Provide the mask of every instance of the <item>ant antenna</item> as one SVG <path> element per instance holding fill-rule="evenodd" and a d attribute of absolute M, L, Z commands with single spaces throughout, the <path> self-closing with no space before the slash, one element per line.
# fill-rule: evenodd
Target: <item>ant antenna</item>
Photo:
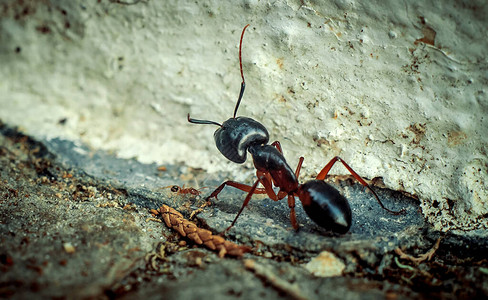
<path fill-rule="evenodd" d="M 243 73 L 241 54 L 242 50 L 242 44 L 243 38 L 245 31 L 250 25 L 251 24 L 247 24 L 243 29 L 240 40 L 239 49 L 239 57 L 240 71 L 242 80 L 241 87 L 237 103 L 234 112 L 233 118 L 236 118 L 236 114 L 242 98 L 245 88 L 245 81 Z M 207 124 L 216 125 L 221 127 L 223 126 L 219 123 L 213 121 L 207 120 L 203 120 L 195 119 L 191 118 L 189 113 L 188 112 L 187 118 L 188 122 L 196 124 Z"/>
<path fill-rule="evenodd" d="M 247 24 L 243 29 L 240 40 L 239 49 L 239 57 L 240 71 L 242 80 L 241 87 L 238 99 L 234 112 L 233 118 L 236 118 L 236 114 L 242 98 L 245 88 L 245 82 L 243 72 L 241 54 L 242 50 L 242 44 L 243 38 L 245 31 L 250 25 L 251 24 Z"/>
<path fill-rule="evenodd" d="M 207 124 L 216 125 L 221 127 L 223 126 L 219 123 L 213 121 L 205 120 L 194 119 L 190 117 L 190 115 L 188 112 L 187 118 L 188 122 L 196 124 Z"/>

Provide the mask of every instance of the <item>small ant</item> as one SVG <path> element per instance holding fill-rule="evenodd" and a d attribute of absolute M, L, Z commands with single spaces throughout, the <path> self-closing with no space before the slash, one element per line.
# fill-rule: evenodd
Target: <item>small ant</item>
<path fill-rule="evenodd" d="M 163 189 L 170 188 L 171 192 L 174 192 L 178 194 L 179 195 L 186 194 L 190 194 L 196 196 L 201 195 L 202 193 L 202 192 L 192 187 L 187 188 L 186 189 L 184 184 L 183 187 L 181 187 L 177 185 L 172 185 L 174 186 L 169 186 L 163 187 Z"/>
<path fill-rule="evenodd" d="M 352 213 L 348 200 L 338 192 L 335 188 L 324 181 L 332 166 L 337 162 L 341 162 L 353 176 L 357 180 L 372 193 L 382 208 L 391 213 L 397 215 L 405 212 L 405 210 L 393 211 L 386 208 L 372 188 L 342 159 L 336 155 L 320 172 L 315 179 L 299 185 L 298 178 L 304 158 L 300 157 L 296 170 L 292 170 L 284 158 L 280 143 L 276 141 L 268 146 L 269 134 L 265 127 L 255 120 L 245 117 L 236 117 L 237 110 L 241 101 L 245 87 L 245 83 L 242 66 L 241 52 L 243 36 L 249 24 L 242 31 L 239 48 L 239 59 L 242 82 L 240 91 L 233 117 L 221 124 L 213 121 L 192 119 L 188 113 L 188 122 L 196 124 L 210 124 L 219 126 L 214 135 L 217 148 L 226 158 L 236 163 L 245 163 L 247 150 L 251 154 L 258 178 L 252 186 L 232 181 L 226 181 L 207 197 L 207 201 L 214 196 L 218 200 L 217 196 L 227 184 L 228 185 L 248 193 L 238 213 L 232 223 L 224 232 L 233 227 L 243 210 L 249 202 L 253 194 L 266 194 L 271 199 L 275 201 L 288 197 L 288 205 L 290 209 L 290 220 L 294 230 L 298 229 L 295 211 L 295 197 L 299 198 L 307 215 L 316 223 L 325 229 L 342 234 L 346 233 L 351 225 Z M 280 188 L 277 194 L 273 189 L 273 186 Z M 260 182 L 264 188 L 257 187 Z"/>

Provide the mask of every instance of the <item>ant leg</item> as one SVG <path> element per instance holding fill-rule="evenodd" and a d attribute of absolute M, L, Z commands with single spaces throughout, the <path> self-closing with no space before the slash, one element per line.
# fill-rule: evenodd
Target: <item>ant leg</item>
<path fill-rule="evenodd" d="M 271 176 L 267 173 L 257 171 L 257 174 L 267 193 L 268 197 L 275 201 L 279 201 L 288 195 L 288 205 L 290 209 L 290 221 L 294 229 L 298 231 L 298 224 L 296 219 L 295 206 L 295 197 L 286 193 L 287 192 L 280 191 L 277 196 L 272 188 L 271 181 Z M 303 161 L 303 156 L 300 160 L 297 171 L 298 173 Z"/>
<path fill-rule="evenodd" d="M 203 206 L 196 210 L 191 213 L 190 219 L 192 219 L 196 214 L 202 212 L 203 208 L 211 204 L 209 199 L 214 197 L 218 200 L 217 196 L 223 189 L 226 185 L 227 185 L 231 186 L 248 193 L 252 191 L 254 185 L 252 186 L 247 185 L 233 181 L 227 181 L 223 183 L 222 183 L 218 188 L 211 193 L 211 195 L 206 198 L 206 202 Z M 266 193 L 265 189 L 254 187 L 254 190 L 252 194 L 264 194 Z M 231 227 L 233 226 L 230 226 L 226 231 Z M 259 184 L 259 179 L 258 182 Z"/>
<path fill-rule="evenodd" d="M 299 160 L 295 173 L 295 175 L 298 179 L 299 175 L 303 161 L 304 161 L 304 157 L 300 157 Z"/>
<path fill-rule="evenodd" d="M 248 194 L 245 199 L 240 210 L 234 220 L 231 224 L 222 234 L 224 234 L 233 227 L 243 210 L 248 204 L 253 194 L 260 193 L 267 193 L 272 200 L 277 201 L 285 197 L 287 195 L 285 194 L 280 198 L 277 196 L 272 188 L 271 183 L 267 177 L 269 177 L 268 173 L 257 171 L 258 179 L 252 186 L 243 185 L 247 188 L 250 188 Z M 289 205 L 292 212 L 291 219 L 292 217 L 292 223 L 295 229 L 296 221 L 295 213 L 294 208 L 295 207 L 294 198 L 291 204 L 289 199 Z M 262 189 L 257 188 L 257 186 L 260 182 L 266 188 Z"/>
<path fill-rule="evenodd" d="M 317 176 L 316 179 L 319 180 L 324 180 L 328 173 L 332 167 L 337 161 L 341 162 L 352 175 L 357 180 L 365 187 L 370 191 L 372 192 L 377 201 L 383 209 L 395 215 L 397 215 L 405 213 L 405 209 L 401 209 L 400 211 L 393 211 L 385 207 L 381 201 L 378 196 L 371 187 L 367 184 L 365 180 L 361 177 L 343 160 L 340 157 L 336 156 L 325 166 Z"/>
<path fill-rule="evenodd" d="M 272 184 L 272 179 L 269 173 L 267 173 L 260 171 L 256 171 L 256 174 L 259 180 L 264 187 L 264 190 L 266 194 L 267 194 L 269 198 L 275 201 L 282 199 L 277 196 L 273 189 Z"/>
<path fill-rule="evenodd" d="M 280 190 L 277 195 L 274 191 L 272 184 L 273 180 L 270 174 L 266 172 L 257 171 L 256 173 L 258 178 L 260 178 L 260 183 L 264 186 L 264 190 L 268 197 L 274 201 L 278 201 L 282 199 L 286 196 L 289 195 L 285 192 Z"/>
<path fill-rule="evenodd" d="M 211 193 L 211 195 L 206 198 L 207 201 L 211 198 L 215 197 L 218 200 L 217 196 L 223 189 L 226 185 L 228 185 L 238 189 L 245 192 L 249 192 L 252 188 L 252 186 L 247 185 L 233 181 L 225 181 L 225 182 L 221 184 L 218 188 Z M 264 189 L 260 188 L 255 188 L 255 192 L 253 193 L 259 194 L 263 194 L 267 192 Z"/>
<path fill-rule="evenodd" d="M 249 192 L 244 201 L 241 208 L 235 218 L 231 224 L 222 234 L 223 235 L 233 227 L 237 220 L 240 215 L 249 202 L 252 196 L 255 192 L 258 184 L 260 183 L 260 179 L 258 177 L 258 179 L 250 188 Z"/>
<path fill-rule="evenodd" d="M 205 203 L 197 209 L 192 212 L 189 219 L 193 219 L 195 215 L 201 212 L 205 207 L 210 205 L 211 203 L 209 199 L 214 197 L 218 200 L 217 196 L 223 189 L 226 185 L 228 185 L 236 188 L 245 192 L 249 192 L 250 191 L 252 187 L 247 185 L 232 181 L 227 181 L 223 183 L 206 198 L 206 203 Z M 254 193 L 257 194 L 263 194 L 267 192 L 264 189 L 260 188 L 256 188 Z"/>
<path fill-rule="evenodd" d="M 283 154 L 282 148 L 280 142 L 278 141 L 276 141 L 274 142 L 270 145 L 276 147 L 278 151 L 282 154 Z"/>
<path fill-rule="evenodd" d="M 295 197 L 292 195 L 288 195 L 288 203 L 290 210 L 290 221 L 292 225 L 295 230 L 298 230 L 298 224 L 296 219 L 295 206 Z"/>

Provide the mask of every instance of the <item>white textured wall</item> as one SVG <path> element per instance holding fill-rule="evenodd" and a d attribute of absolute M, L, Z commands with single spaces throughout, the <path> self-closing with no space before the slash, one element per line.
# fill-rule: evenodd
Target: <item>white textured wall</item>
<path fill-rule="evenodd" d="M 419 196 L 425 217 L 439 229 L 486 229 L 488 209 L 488 72 L 487 49 L 488 8 L 485 1 L 436 1 L 432 4 L 422 4 L 417 1 L 250 1 L 142 1 L 129 5 L 108 1 L 25 1 L 5 0 L 0 3 L 0 119 L 38 137 L 61 137 L 85 142 L 94 148 L 112 150 L 122 157 L 136 157 L 145 162 L 171 163 L 179 161 L 214 172 L 231 169 L 240 181 L 253 173 L 227 161 L 216 150 L 213 140 L 214 127 L 193 125 L 186 122 L 187 111 L 194 117 L 222 122 L 231 116 L 239 90 L 238 43 L 243 25 L 251 23 L 244 39 L 243 62 L 247 86 L 239 114 L 255 118 L 267 127 L 273 140 L 281 140 L 289 164 L 294 168 L 300 155 L 305 156 L 304 175 L 316 174 L 334 155 L 340 155 L 366 178 L 382 177 L 387 187 Z M 338 165 L 331 173 L 346 174 L 346 170 Z"/>

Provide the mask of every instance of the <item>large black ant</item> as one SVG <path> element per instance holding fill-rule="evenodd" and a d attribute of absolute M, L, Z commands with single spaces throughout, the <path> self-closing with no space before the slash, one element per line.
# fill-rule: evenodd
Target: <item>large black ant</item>
<path fill-rule="evenodd" d="M 357 180 L 372 193 L 382 208 L 395 215 L 402 214 L 406 210 L 393 211 L 386 208 L 372 188 L 340 157 L 336 156 L 320 171 L 315 180 L 311 180 L 299 185 L 298 178 L 304 158 L 300 157 L 296 170 L 294 172 L 287 163 L 283 155 L 280 143 L 276 141 L 268 146 L 269 134 L 265 127 L 260 123 L 250 118 L 244 117 L 235 117 L 244 92 L 245 86 L 241 57 L 243 36 L 249 24 L 243 28 L 239 46 L 239 62 L 242 81 L 241 88 L 233 117 L 221 124 L 213 121 L 192 119 L 188 113 L 188 122 L 198 124 L 211 124 L 219 126 L 214 135 L 217 148 L 226 158 L 236 163 L 245 163 L 247 150 L 252 156 L 258 180 L 251 186 L 233 181 L 226 181 L 207 197 L 207 200 L 218 195 L 226 185 L 231 186 L 248 193 L 238 213 L 232 223 L 225 231 L 229 230 L 236 222 L 238 218 L 250 200 L 253 194 L 265 194 L 275 202 L 288 196 L 288 205 L 290 209 L 290 220 L 294 230 L 299 229 L 295 213 L 295 197 L 299 197 L 305 211 L 312 220 L 323 228 L 342 234 L 347 232 L 351 225 L 352 212 L 347 199 L 338 192 L 335 188 L 324 181 L 332 166 L 339 160 L 353 176 Z M 273 186 L 280 188 L 277 194 L 273 189 Z M 260 182 L 264 188 L 257 187 Z"/>

